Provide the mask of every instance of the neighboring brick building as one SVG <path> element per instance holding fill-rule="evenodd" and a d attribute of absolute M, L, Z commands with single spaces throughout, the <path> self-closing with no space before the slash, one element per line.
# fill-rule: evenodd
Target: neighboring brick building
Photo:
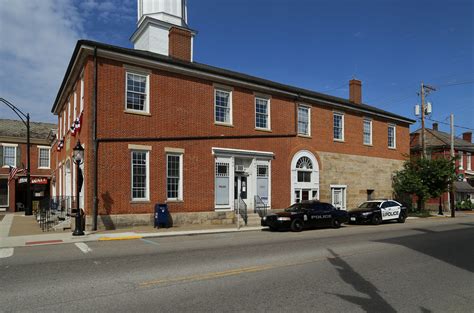
<path fill-rule="evenodd" d="M 472 143 L 472 132 L 463 132 L 462 139 L 458 138 L 454 138 L 454 148 L 455 156 L 459 158 L 456 161 L 456 172 L 458 179 L 454 184 L 455 202 L 463 201 L 467 199 L 474 199 L 474 161 L 472 157 L 474 153 L 474 143 Z M 428 158 L 445 158 L 449 159 L 451 154 L 451 134 L 443 132 L 438 130 L 438 123 L 433 123 L 432 129 L 425 128 L 425 137 L 426 153 Z M 421 128 L 410 134 L 410 151 L 411 155 L 421 155 L 422 150 L 421 139 Z M 438 210 L 440 199 L 433 199 L 429 199 L 426 204 L 427 209 Z M 446 193 L 440 198 L 444 209 L 448 208 L 448 194 Z"/>
<path fill-rule="evenodd" d="M 318 93 L 199 63 L 193 61 L 192 43 L 195 32 L 188 28 L 183 1 L 168 1 L 174 5 L 162 7 L 165 0 L 139 0 L 139 26 L 132 38 L 135 50 L 84 40 L 78 41 L 52 110 L 58 117 L 58 132 L 62 148 L 54 147 L 56 189 L 60 195 L 74 194 L 75 173 L 71 161 L 72 149 L 79 138 L 85 149 L 83 206 L 88 217 L 97 209 L 99 215 L 98 226 L 148 223 L 155 203 L 168 203 L 174 223 L 230 223 L 233 218 L 234 200 L 240 192 L 249 209 L 254 208 L 256 202 L 265 202 L 272 208 L 283 208 L 296 201 L 314 198 L 331 202 L 343 209 L 354 206 L 368 198 L 392 198 L 391 174 L 400 168 L 409 150 L 409 125 L 413 120 L 363 104 L 360 80 L 350 80 L 350 100 Z M 70 126 L 81 115 L 81 131 L 71 135 Z"/>
<path fill-rule="evenodd" d="M 26 173 L 22 172 L 9 182 L 8 180 L 10 167 L 16 167 L 20 169 L 25 169 L 27 162 L 26 127 L 22 121 L 5 119 L 0 119 L 0 211 L 23 211 L 26 204 L 27 192 L 26 185 Z M 31 152 L 31 184 L 33 207 L 37 206 L 38 200 L 47 199 L 50 195 L 50 186 L 51 170 L 50 149 L 51 142 L 55 135 L 56 124 L 30 122 L 31 133 L 30 137 L 31 145 L 30 154 Z"/>

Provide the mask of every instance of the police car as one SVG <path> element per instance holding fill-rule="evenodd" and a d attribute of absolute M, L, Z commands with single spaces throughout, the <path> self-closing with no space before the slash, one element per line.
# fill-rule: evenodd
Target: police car
<path fill-rule="evenodd" d="M 349 223 L 369 223 L 377 225 L 383 222 L 391 220 L 395 220 L 401 223 L 404 223 L 407 217 L 407 209 L 398 202 L 393 200 L 372 200 L 361 203 L 358 208 L 352 209 L 349 210 Z"/>
<path fill-rule="evenodd" d="M 323 227 L 330 227 L 339 228 L 342 223 L 348 223 L 348 215 L 346 211 L 342 210 L 338 210 L 330 204 L 314 200 L 304 201 L 300 203 L 296 203 L 283 211 L 263 217 L 261 221 L 261 226 L 268 226 L 271 230 L 290 229 L 295 232 L 298 232 L 306 228 Z"/>

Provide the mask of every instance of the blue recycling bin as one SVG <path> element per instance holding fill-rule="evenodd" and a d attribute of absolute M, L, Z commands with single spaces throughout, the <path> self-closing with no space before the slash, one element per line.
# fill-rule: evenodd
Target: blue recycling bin
<path fill-rule="evenodd" d="M 154 226 L 155 228 L 164 227 L 169 227 L 169 213 L 167 204 L 155 204 L 154 222 Z"/>

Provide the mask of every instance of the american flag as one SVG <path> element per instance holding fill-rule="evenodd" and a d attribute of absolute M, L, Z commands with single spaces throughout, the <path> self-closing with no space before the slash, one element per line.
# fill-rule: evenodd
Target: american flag
<path fill-rule="evenodd" d="M 9 182 L 13 179 L 15 178 L 16 174 L 17 174 L 21 173 L 25 171 L 24 169 L 20 169 L 16 167 L 9 166 L 9 175 L 8 182 Z"/>

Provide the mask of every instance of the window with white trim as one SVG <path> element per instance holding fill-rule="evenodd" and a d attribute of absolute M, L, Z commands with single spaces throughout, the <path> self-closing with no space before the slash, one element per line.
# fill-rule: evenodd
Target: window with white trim
<path fill-rule="evenodd" d="M 40 168 L 50 168 L 50 148 L 40 147 L 38 149 L 38 157 L 39 155 L 38 166 Z"/>
<path fill-rule="evenodd" d="M 298 160 L 296 164 L 297 172 L 297 181 L 300 182 L 311 182 L 311 176 L 313 168 L 312 162 L 307 156 L 303 156 Z"/>
<path fill-rule="evenodd" d="M 255 100 L 255 126 L 256 128 L 269 130 L 270 128 L 269 112 L 270 110 L 269 104 L 270 100 L 264 98 L 256 97 Z"/>
<path fill-rule="evenodd" d="M 126 110 L 137 111 L 148 113 L 148 101 L 149 103 L 148 94 L 148 79 L 149 75 L 147 75 L 126 71 Z"/>
<path fill-rule="evenodd" d="M 183 169 L 182 160 L 182 154 L 167 154 L 167 200 L 182 200 L 183 196 L 182 188 L 183 182 L 182 177 L 183 177 L 182 173 Z"/>
<path fill-rule="evenodd" d="M 137 150 L 133 150 L 131 153 L 131 167 L 132 165 L 131 178 L 132 182 L 131 186 L 132 200 L 148 200 L 149 198 L 149 151 Z"/>
<path fill-rule="evenodd" d="M 68 130 L 70 129 L 71 121 L 71 103 L 69 100 L 67 110 L 67 123 L 66 125 Z M 67 134 L 67 131 L 66 132 Z"/>
<path fill-rule="evenodd" d="M 84 76 L 82 73 L 80 81 L 80 112 L 82 112 L 84 108 Z"/>
<path fill-rule="evenodd" d="M 471 171 L 472 170 L 471 165 L 471 153 L 468 152 L 467 155 L 467 165 L 466 167 L 468 171 Z"/>
<path fill-rule="evenodd" d="M 363 143 L 366 145 L 372 145 L 372 120 L 368 119 L 364 119 L 363 122 Z"/>
<path fill-rule="evenodd" d="M 215 206 L 228 206 L 230 203 L 229 198 L 230 200 L 230 170 L 229 172 L 230 164 L 227 162 L 219 162 L 216 158 L 215 167 Z"/>
<path fill-rule="evenodd" d="M 333 113 L 333 132 L 334 140 L 339 140 L 343 141 L 344 139 L 344 115 L 340 113 Z"/>
<path fill-rule="evenodd" d="M 310 123 L 311 125 L 310 116 L 310 108 L 311 107 L 299 105 L 298 108 L 297 118 L 298 122 L 298 134 L 301 135 L 310 136 Z"/>
<path fill-rule="evenodd" d="M 215 89 L 215 122 L 220 123 L 232 124 L 232 103 L 231 98 L 232 92 L 230 91 L 219 89 Z"/>
<path fill-rule="evenodd" d="M 341 210 L 346 210 L 346 192 L 347 186 L 343 185 L 331 185 L 331 193 L 332 205 L 337 209 Z"/>
<path fill-rule="evenodd" d="M 77 93 L 78 92 L 74 91 L 73 113 L 73 121 L 71 121 L 71 125 L 75 120 L 76 118 L 77 104 Z"/>
<path fill-rule="evenodd" d="M 462 169 L 460 170 L 464 169 L 464 165 L 463 152 L 461 151 L 458 152 L 459 158 L 459 169 Z"/>
<path fill-rule="evenodd" d="M 388 147 L 393 149 L 396 148 L 396 129 L 395 125 L 388 125 Z"/>
<path fill-rule="evenodd" d="M 4 145 L 3 148 L 3 166 L 6 167 L 10 166 L 15 167 L 16 167 L 16 151 L 17 147 L 15 146 Z"/>
<path fill-rule="evenodd" d="M 63 132 L 62 136 L 64 137 L 66 133 L 66 109 L 64 109 L 63 114 Z"/>

